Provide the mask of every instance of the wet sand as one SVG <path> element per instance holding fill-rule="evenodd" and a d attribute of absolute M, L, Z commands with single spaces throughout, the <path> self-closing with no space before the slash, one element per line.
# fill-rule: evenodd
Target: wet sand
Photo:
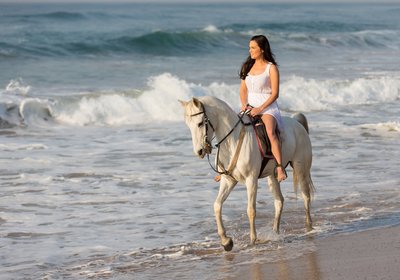
<path fill-rule="evenodd" d="M 291 260 L 283 260 L 272 263 L 254 264 L 243 266 L 239 269 L 231 279 L 278 279 L 282 280 L 297 279 L 306 279 L 310 280 L 325 279 L 330 279 L 334 280 L 343 279 L 378 279 L 393 280 L 400 279 L 400 226 L 390 228 L 376 229 L 363 232 L 347 234 L 341 234 L 313 241 L 316 247 L 316 251 Z"/>

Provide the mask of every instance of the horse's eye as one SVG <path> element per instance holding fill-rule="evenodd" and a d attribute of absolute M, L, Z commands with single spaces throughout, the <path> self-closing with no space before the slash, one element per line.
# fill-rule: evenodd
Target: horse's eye
<path fill-rule="evenodd" d="M 199 127 L 203 126 L 204 124 L 204 122 L 203 121 L 199 123 L 198 126 Z"/>

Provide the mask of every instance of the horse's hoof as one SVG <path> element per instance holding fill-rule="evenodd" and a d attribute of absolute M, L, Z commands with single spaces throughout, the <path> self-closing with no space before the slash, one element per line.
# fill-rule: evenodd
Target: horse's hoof
<path fill-rule="evenodd" d="M 233 242 L 231 238 L 229 238 L 229 242 L 225 245 L 222 244 L 222 247 L 223 245 L 225 251 L 231 251 L 233 247 Z"/>
<path fill-rule="evenodd" d="M 314 229 L 311 225 L 307 225 L 306 228 L 306 232 L 309 232 L 313 230 Z"/>

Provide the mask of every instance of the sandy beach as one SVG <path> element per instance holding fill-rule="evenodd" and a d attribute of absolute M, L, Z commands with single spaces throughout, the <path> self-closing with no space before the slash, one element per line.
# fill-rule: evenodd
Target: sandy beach
<path fill-rule="evenodd" d="M 311 242 L 315 244 L 316 251 L 291 260 L 283 260 L 272 263 L 253 264 L 244 266 L 240 269 L 232 279 L 278 279 L 282 280 L 297 279 L 307 279 L 311 280 L 324 279 L 381 279 L 392 280 L 399 279 L 400 275 L 400 227 L 391 227 L 393 228 L 376 229 L 357 233 L 345 234 L 341 234 Z"/>

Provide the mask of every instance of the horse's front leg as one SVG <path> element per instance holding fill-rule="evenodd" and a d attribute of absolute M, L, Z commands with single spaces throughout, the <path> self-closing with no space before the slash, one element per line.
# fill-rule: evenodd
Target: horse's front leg
<path fill-rule="evenodd" d="M 274 198 L 275 216 L 273 225 L 273 229 L 275 233 L 279 233 L 280 223 L 283 206 L 284 200 L 283 196 L 281 192 L 280 184 L 274 176 L 269 176 L 268 178 L 268 182 L 269 186 Z"/>
<path fill-rule="evenodd" d="M 223 246 L 226 251 L 231 251 L 233 247 L 233 242 L 231 238 L 226 236 L 226 232 L 223 224 L 222 217 L 222 206 L 224 202 L 227 198 L 232 190 L 236 185 L 237 181 L 230 177 L 226 176 L 222 176 L 221 179 L 219 192 L 214 204 L 214 209 L 216 221 L 218 229 L 218 233 L 220 237 L 221 241 L 221 245 Z"/>
<path fill-rule="evenodd" d="M 247 213 L 249 221 L 250 229 L 250 242 L 253 246 L 254 245 L 257 237 L 255 225 L 256 211 L 256 200 L 257 194 L 258 182 L 257 178 L 248 178 L 246 181 L 246 185 L 248 198 L 248 202 Z"/>

